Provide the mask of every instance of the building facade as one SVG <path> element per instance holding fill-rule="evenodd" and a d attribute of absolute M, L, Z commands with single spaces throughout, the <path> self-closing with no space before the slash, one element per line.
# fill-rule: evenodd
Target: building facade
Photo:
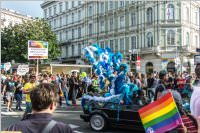
<path fill-rule="evenodd" d="M 51 1 L 53 2 L 44 2 L 41 6 L 44 11 L 44 17 L 49 23 L 57 36 L 62 53 L 62 62 L 65 63 L 84 64 L 85 61 L 82 55 L 83 49 L 86 46 L 97 42 L 102 48 L 109 47 L 115 52 L 119 51 L 124 54 L 124 58 L 127 54 L 130 54 L 129 51 L 134 49 L 141 58 L 141 66 L 138 72 L 147 73 L 164 69 L 171 71 L 193 71 L 194 61 L 193 57 L 196 52 L 196 48 L 199 48 L 199 2 L 191 1 L 134 1 L 74 1 L 58 2 Z M 125 58 L 125 60 L 131 67 L 132 71 L 136 70 L 135 61 L 130 61 L 129 59 Z"/>
<path fill-rule="evenodd" d="M 8 27 L 10 25 L 15 26 L 13 25 L 23 23 L 23 21 L 32 20 L 32 17 L 28 15 L 23 15 L 16 11 L 8 9 L 5 9 L 1 8 L 1 28 Z"/>

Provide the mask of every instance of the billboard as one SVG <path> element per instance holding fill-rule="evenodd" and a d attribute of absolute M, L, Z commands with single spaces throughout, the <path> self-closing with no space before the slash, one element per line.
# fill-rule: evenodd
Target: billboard
<path fill-rule="evenodd" d="M 29 40 L 28 43 L 28 59 L 48 59 L 48 42 L 42 41 L 37 41 Z"/>

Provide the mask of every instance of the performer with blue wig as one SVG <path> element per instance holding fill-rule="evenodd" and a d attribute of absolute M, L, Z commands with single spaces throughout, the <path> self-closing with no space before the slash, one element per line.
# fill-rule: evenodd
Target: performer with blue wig
<path fill-rule="evenodd" d="M 99 85 L 102 90 L 105 90 L 105 83 L 107 79 L 109 82 L 108 90 L 104 95 L 104 97 L 96 97 L 86 96 L 88 95 L 83 96 L 83 99 L 88 99 L 86 98 L 92 99 L 98 101 L 106 102 L 106 100 L 111 99 L 108 97 L 116 98 L 116 95 L 119 101 L 119 94 L 121 99 L 121 100 L 125 101 L 125 104 L 131 104 L 132 102 L 132 96 L 138 89 L 136 85 L 132 84 L 127 84 L 126 75 L 128 71 L 128 65 L 126 64 L 122 64 L 122 60 L 123 56 L 120 52 L 115 53 L 112 53 L 111 49 L 108 48 L 104 49 L 100 48 L 97 44 L 95 44 L 85 48 L 85 56 L 90 62 L 93 66 L 93 68 L 98 77 L 99 81 Z"/>

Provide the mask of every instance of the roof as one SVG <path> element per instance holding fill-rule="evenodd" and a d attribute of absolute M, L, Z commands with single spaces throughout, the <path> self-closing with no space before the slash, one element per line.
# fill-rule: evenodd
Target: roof
<path fill-rule="evenodd" d="M 30 18 L 31 20 L 32 16 L 25 14 L 23 14 L 19 12 L 12 9 L 5 8 L 1 8 L 1 13 L 5 12 L 6 14 L 6 12 L 12 14 L 24 17 L 29 18 Z"/>

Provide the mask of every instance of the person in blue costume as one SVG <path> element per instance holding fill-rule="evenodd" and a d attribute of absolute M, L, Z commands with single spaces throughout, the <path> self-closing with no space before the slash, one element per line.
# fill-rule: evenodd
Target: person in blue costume
<path fill-rule="evenodd" d="M 132 97 L 134 93 L 137 93 L 138 88 L 136 85 L 127 83 L 127 79 L 128 65 L 126 64 L 122 64 L 122 60 L 123 56 L 120 52 L 114 53 L 108 48 L 103 49 L 101 48 L 96 44 L 95 44 L 85 48 L 85 56 L 90 62 L 93 66 L 94 71 L 98 76 L 99 81 L 99 85 L 102 90 L 106 90 L 105 88 L 105 84 L 107 80 L 109 80 L 108 91 L 102 96 L 104 97 L 92 97 L 86 95 L 82 97 L 88 99 L 92 99 L 99 102 L 101 101 L 104 102 L 108 101 L 112 96 L 115 99 L 121 97 L 119 98 L 126 104 L 131 104 L 132 102 Z M 119 97 L 115 97 L 118 96 L 120 96 Z"/>
<path fill-rule="evenodd" d="M 125 83 L 126 85 L 126 77 L 127 79 L 126 75 L 128 68 L 129 67 L 125 64 L 121 64 L 120 67 L 119 73 L 115 81 L 115 94 L 121 94 L 123 91 L 122 87 Z"/>

